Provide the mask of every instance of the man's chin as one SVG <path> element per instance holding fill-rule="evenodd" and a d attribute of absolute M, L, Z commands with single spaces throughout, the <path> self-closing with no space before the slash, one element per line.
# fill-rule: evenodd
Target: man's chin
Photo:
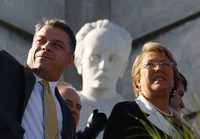
<path fill-rule="evenodd" d="M 43 64 L 38 64 L 34 65 L 30 67 L 35 73 L 44 72 L 46 71 L 47 67 Z"/>

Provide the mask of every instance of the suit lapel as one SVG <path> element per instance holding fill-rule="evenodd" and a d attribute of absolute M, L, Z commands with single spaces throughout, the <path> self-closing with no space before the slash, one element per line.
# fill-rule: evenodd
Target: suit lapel
<path fill-rule="evenodd" d="M 23 113 L 24 111 L 26 106 L 29 98 L 34 86 L 36 80 L 32 72 L 28 67 L 24 67 L 24 71 L 25 85 L 24 100 L 23 109 Z"/>

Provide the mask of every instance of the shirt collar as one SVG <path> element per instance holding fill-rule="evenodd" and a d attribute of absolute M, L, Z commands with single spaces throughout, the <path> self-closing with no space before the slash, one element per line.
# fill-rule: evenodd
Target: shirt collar
<path fill-rule="evenodd" d="M 141 95 L 142 96 L 138 96 L 135 101 L 136 101 L 137 105 L 138 104 L 142 111 L 150 115 L 147 118 L 150 122 L 162 131 L 173 138 L 181 139 L 181 137 L 177 131 L 170 122 L 165 119 L 163 115 L 162 115 L 156 110 L 154 105 L 148 101 L 145 97 Z"/>
<path fill-rule="evenodd" d="M 136 102 L 140 107 L 142 110 L 143 111 L 147 113 L 148 114 L 150 114 L 156 110 L 153 105 L 154 104 L 152 104 L 143 96 L 141 95 L 136 98 Z"/>
<path fill-rule="evenodd" d="M 52 92 L 56 92 L 54 91 L 56 86 L 56 82 L 48 82 L 51 90 Z M 43 80 L 43 79 L 38 76 L 34 73 L 33 73 L 36 79 L 36 83 L 37 83 Z"/>

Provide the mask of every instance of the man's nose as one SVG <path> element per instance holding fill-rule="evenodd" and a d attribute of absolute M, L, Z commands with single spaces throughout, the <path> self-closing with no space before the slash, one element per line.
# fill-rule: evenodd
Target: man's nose
<path fill-rule="evenodd" d="M 52 42 L 48 41 L 43 45 L 40 47 L 44 50 L 48 50 L 50 47 L 51 43 Z"/>
<path fill-rule="evenodd" d="M 73 115 L 78 116 L 78 110 L 77 112 L 76 108 L 72 108 L 71 111 Z"/>

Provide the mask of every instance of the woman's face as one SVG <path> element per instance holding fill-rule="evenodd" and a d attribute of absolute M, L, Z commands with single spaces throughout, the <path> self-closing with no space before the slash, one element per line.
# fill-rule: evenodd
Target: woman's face
<path fill-rule="evenodd" d="M 147 52 L 144 56 L 141 64 L 140 75 L 139 85 L 140 91 L 139 95 L 142 95 L 148 98 L 148 97 L 164 95 L 168 95 L 168 97 L 172 89 L 174 84 L 174 79 L 173 64 L 165 55 L 165 54 L 158 52 Z"/>

